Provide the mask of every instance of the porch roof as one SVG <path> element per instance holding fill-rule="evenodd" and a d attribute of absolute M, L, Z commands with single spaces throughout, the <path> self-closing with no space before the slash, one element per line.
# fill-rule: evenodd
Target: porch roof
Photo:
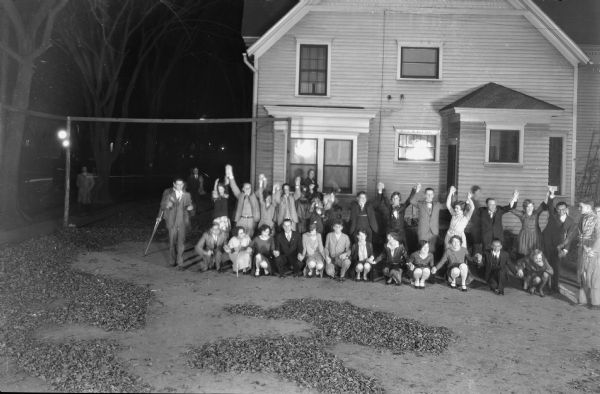
<path fill-rule="evenodd" d="M 547 102 L 495 83 L 491 82 L 480 87 L 468 94 L 441 109 L 440 112 L 454 108 L 502 109 L 533 110 L 550 110 L 555 111 L 564 109 Z"/>

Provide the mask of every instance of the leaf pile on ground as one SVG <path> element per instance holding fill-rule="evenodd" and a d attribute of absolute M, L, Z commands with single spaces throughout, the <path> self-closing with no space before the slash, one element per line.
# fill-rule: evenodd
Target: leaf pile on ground
<path fill-rule="evenodd" d="M 111 340 L 88 340 L 86 341 L 72 341 L 65 343 L 44 343 L 38 342 L 35 347 L 28 348 L 21 356 L 18 361 L 18 366 L 50 383 L 54 389 L 63 392 L 152 392 L 152 387 L 141 382 L 141 378 L 132 375 L 126 372 L 126 368 L 116 355 L 120 346 Z"/>
<path fill-rule="evenodd" d="M 104 342 L 49 344 L 43 343 L 34 337 L 34 331 L 41 327 L 75 323 L 100 327 L 106 330 L 131 330 L 145 326 L 146 313 L 152 294 L 149 290 L 127 282 L 73 270 L 70 264 L 78 254 L 87 250 L 98 250 L 121 241 L 136 240 L 137 232 L 121 228 L 103 229 L 70 229 L 48 236 L 30 240 L 0 249 L 0 349 L 16 359 L 18 364 L 35 376 L 46 377 L 52 388 L 61 391 L 147 391 L 147 387 L 128 375 L 119 363 L 114 362 L 115 346 Z M 50 360 L 60 358 L 68 354 L 58 369 Z M 113 366 L 98 372 L 96 363 Z M 71 350 L 93 346 L 93 352 Z M 97 360 L 87 360 L 93 354 L 101 358 Z M 72 376 L 82 376 L 80 380 L 73 380 Z"/>
<path fill-rule="evenodd" d="M 323 393 L 383 393 L 384 389 L 378 384 L 376 380 L 361 373 L 354 369 L 345 367 L 340 359 L 323 349 L 324 339 L 321 334 L 310 338 L 295 336 L 266 336 L 250 338 L 227 338 L 214 343 L 208 343 L 188 351 L 188 362 L 191 367 L 211 371 L 215 373 L 232 372 L 260 372 L 273 373 L 300 386 L 316 390 Z"/>
<path fill-rule="evenodd" d="M 267 309 L 251 304 L 241 304 L 231 305 L 224 308 L 230 313 L 267 319 L 292 319 L 301 320 L 312 324 L 322 331 L 324 336 L 332 340 L 345 342 L 388 350 L 395 354 L 401 354 L 408 351 L 423 352 L 438 354 L 446 350 L 451 342 L 454 334 L 449 328 L 428 326 L 412 319 L 403 318 L 390 313 L 375 311 L 369 309 L 358 307 L 348 302 L 340 302 L 328 300 L 307 298 L 286 300 L 281 306 Z"/>

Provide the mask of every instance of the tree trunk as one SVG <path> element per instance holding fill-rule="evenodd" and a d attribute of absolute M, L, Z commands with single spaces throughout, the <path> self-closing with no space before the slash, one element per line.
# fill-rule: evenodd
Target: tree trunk
<path fill-rule="evenodd" d="M 109 124 L 103 123 L 98 124 L 92 124 L 90 129 L 92 133 L 92 144 L 97 173 L 98 177 L 93 190 L 93 198 L 94 202 L 103 205 L 111 203 L 113 201 L 110 191 L 110 177 L 113 159 L 111 157 L 109 135 Z"/>
<path fill-rule="evenodd" d="M 19 190 L 20 180 L 19 173 L 22 149 L 22 142 L 24 133 L 26 117 L 24 113 L 11 111 L 5 112 L 6 124 L 6 130 L 11 131 L 6 133 L 5 142 L 5 148 L 3 153 L 1 174 L 2 182 L 2 189 L 1 193 L 3 220 L 19 223 L 23 221 L 23 217 L 20 212 L 19 199 Z M 12 104 L 19 109 L 27 109 L 29 104 L 30 89 L 34 71 L 32 59 L 24 59 L 25 61 L 20 64 L 17 71 L 17 75 L 13 97 Z"/>

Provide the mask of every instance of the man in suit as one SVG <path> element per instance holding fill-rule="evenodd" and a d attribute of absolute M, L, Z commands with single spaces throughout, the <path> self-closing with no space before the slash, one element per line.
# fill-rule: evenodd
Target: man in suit
<path fill-rule="evenodd" d="M 169 234 L 169 252 L 171 264 L 181 269 L 183 268 L 183 255 L 186 232 L 190 224 L 190 216 L 194 209 L 190 194 L 184 191 L 184 182 L 182 178 L 176 178 L 173 183 L 173 187 L 165 190 L 163 193 L 160 206 L 164 215 L 165 221 Z"/>
<path fill-rule="evenodd" d="M 336 267 L 340 268 L 340 273 L 339 280 L 344 282 L 346 273 L 351 264 L 350 256 L 351 252 L 351 243 L 349 238 L 346 234 L 342 233 L 343 225 L 342 220 L 336 220 L 333 224 L 333 231 L 327 234 L 325 245 L 325 257 L 326 263 L 325 272 L 331 277 L 335 279 Z"/>
<path fill-rule="evenodd" d="M 381 181 L 377 185 L 377 195 L 374 204 L 375 210 L 379 213 L 380 219 L 379 223 L 381 223 L 380 227 L 386 230 L 381 232 L 386 234 L 390 232 L 398 233 L 400 239 L 406 246 L 405 217 L 405 210 L 409 207 L 411 199 L 412 199 L 416 192 L 416 188 L 413 187 L 409 196 L 405 202 L 401 201 L 401 193 L 396 191 L 391 194 L 390 201 L 386 198 L 384 190 L 385 186 Z"/>
<path fill-rule="evenodd" d="M 415 189 L 416 193 L 410 198 L 410 203 L 418 208 L 418 241 L 426 241 L 429 242 L 430 252 L 435 254 L 436 248 L 438 246 L 439 226 L 439 213 L 442 205 L 437 201 L 434 201 L 435 193 L 432 188 L 425 188 L 424 199 L 418 199 L 421 188 L 421 184 L 417 184 Z"/>
<path fill-rule="evenodd" d="M 241 191 L 239 188 L 234 178 L 232 166 L 228 165 L 226 167 L 226 176 L 229 180 L 230 186 L 234 195 L 237 199 L 237 203 L 234 220 L 236 222 L 236 226 L 244 227 L 247 235 L 251 238 L 253 237 L 255 227 L 260 220 L 260 206 L 258 200 L 252 191 L 252 187 L 250 183 L 244 183 Z"/>
<path fill-rule="evenodd" d="M 486 251 L 483 256 L 485 271 L 485 280 L 489 285 L 491 290 L 498 295 L 504 295 L 504 287 L 507 280 L 507 275 L 510 262 L 510 257 L 508 253 L 502 249 L 502 240 L 495 238 L 491 244 L 491 250 Z"/>
<path fill-rule="evenodd" d="M 295 181 L 295 190 L 293 196 L 290 192 L 290 185 L 286 183 L 282 185 L 281 192 L 279 191 L 278 184 L 275 184 L 275 191 L 273 195 L 273 203 L 277 206 L 276 215 L 276 222 L 279 227 L 283 224 L 284 219 L 290 219 L 294 230 L 296 230 L 296 227 L 299 220 L 297 214 L 295 201 L 300 197 L 301 192 L 300 177 L 297 177 Z"/>
<path fill-rule="evenodd" d="M 558 294 L 561 268 L 561 265 L 566 263 L 572 249 L 572 244 L 577 235 L 577 223 L 568 215 L 568 207 L 566 203 L 561 201 L 554 206 L 554 192 L 552 189 L 547 204 L 549 213 L 548 222 L 542 234 L 543 238 L 544 253 L 550 264 L 554 272 L 554 277 L 551 284 L 551 291 Z"/>
<path fill-rule="evenodd" d="M 350 226 L 350 234 L 354 237 L 356 237 L 356 232 L 360 229 L 365 230 L 368 242 L 372 242 L 374 233 L 378 233 L 378 227 L 375 212 L 372 206 L 367 200 L 366 193 L 363 191 L 359 191 L 355 202 L 354 200 L 351 205 Z"/>
<path fill-rule="evenodd" d="M 187 180 L 186 185 L 186 189 L 190 194 L 195 207 L 199 206 L 198 205 L 199 199 L 201 195 L 205 194 L 203 186 L 204 179 L 199 173 L 198 167 L 193 167 L 190 175 Z"/>
<path fill-rule="evenodd" d="M 479 225 L 479 232 L 481 237 L 482 247 L 483 251 L 490 250 L 493 239 L 499 239 L 503 245 L 504 239 L 502 220 L 504 214 L 514 208 L 518 198 L 518 191 L 514 191 L 512 199 L 508 205 L 499 207 L 496 204 L 495 198 L 486 198 L 486 207 L 481 207 L 476 213 L 478 216 L 477 221 Z"/>
<path fill-rule="evenodd" d="M 293 222 L 289 219 L 284 219 L 282 226 L 283 231 L 278 233 L 275 237 L 275 249 L 273 253 L 275 257 L 275 264 L 274 268 L 278 271 L 279 277 L 283 277 L 284 272 L 291 266 L 293 271 L 293 276 L 296 277 L 300 275 L 302 267 L 300 266 L 300 262 L 297 257 L 302 251 L 302 243 L 300 234 L 293 230 Z"/>
<path fill-rule="evenodd" d="M 472 245 L 472 254 L 482 253 L 482 249 L 480 229 L 478 213 L 483 204 L 481 201 L 482 195 L 482 190 L 480 186 L 476 185 L 472 185 L 471 188 L 472 199 L 474 206 L 474 211 L 468 224 L 465 230 L 468 245 Z"/>
<path fill-rule="evenodd" d="M 225 233 L 221 231 L 220 226 L 218 222 L 213 222 L 213 223 L 210 229 L 204 233 L 196 245 L 195 250 L 201 259 L 199 263 L 199 270 L 203 272 L 213 268 L 217 269 L 218 272 L 221 272 L 221 264 L 225 261 L 225 257 L 223 248 L 227 241 L 227 237 Z"/>

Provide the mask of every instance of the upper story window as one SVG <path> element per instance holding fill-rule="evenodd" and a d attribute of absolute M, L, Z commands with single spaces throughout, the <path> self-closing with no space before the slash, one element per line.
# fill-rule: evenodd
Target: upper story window
<path fill-rule="evenodd" d="M 486 136 L 486 163 L 519 164 L 523 162 L 523 144 L 524 128 L 512 128 L 488 126 Z"/>
<path fill-rule="evenodd" d="M 327 96 L 329 93 L 329 73 L 330 63 L 329 44 L 309 43 L 298 43 L 297 86 L 297 94 L 311 96 Z"/>
<path fill-rule="evenodd" d="M 424 79 L 437 80 L 441 79 L 441 47 L 437 46 L 405 45 L 399 44 L 398 53 L 398 79 Z"/>

